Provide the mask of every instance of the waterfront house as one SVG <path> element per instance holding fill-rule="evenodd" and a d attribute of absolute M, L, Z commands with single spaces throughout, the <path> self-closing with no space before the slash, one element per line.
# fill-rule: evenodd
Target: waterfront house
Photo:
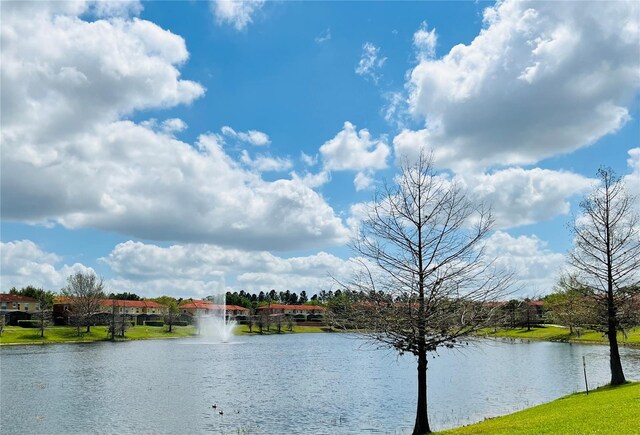
<path fill-rule="evenodd" d="M 31 314 L 38 312 L 40 308 L 39 302 L 35 299 L 30 297 L 13 294 L 2 293 L 0 296 L 0 316 L 4 317 L 4 324 L 11 325 L 17 325 L 18 320 L 26 320 L 31 319 Z"/>
<path fill-rule="evenodd" d="M 119 315 L 128 315 L 139 320 L 137 323 L 142 324 L 144 320 L 151 320 L 162 319 L 164 315 L 168 314 L 169 308 L 166 306 L 150 300 L 142 300 L 138 301 L 130 300 L 102 299 L 98 311 L 91 316 L 96 324 L 102 324 L 108 322 L 109 316 L 113 315 L 113 309 Z M 73 314 L 73 299 L 68 297 L 60 296 L 54 299 L 53 311 L 55 323 L 70 324 L 69 319 Z"/>
<path fill-rule="evenodd" d="M 194 317 L 211 315 L 222 316 L 226 309 L 226 316 L 228 320 L 233 320 L 237 318 L 237 316 L 245 316 L 249 315 L 249 309 L 241 306 L 233 305 L 226 305 L 215 304 L 210 301 L 204 300 L 196 300 L 190 299 L 183 302 L 179 307 L 181 314 L 185 314 Z"/>
<path fill-rule="evenodd" d="M 325 307 L 316 305 L 297 305 L 275 304 L 269 304 L 257 308 L 258 314 L 265 313 L 272 316 L 281 315 L 290 316 L 294 318 L 298 321 L 305 320 L 322 320 L 325 311 Z"/>

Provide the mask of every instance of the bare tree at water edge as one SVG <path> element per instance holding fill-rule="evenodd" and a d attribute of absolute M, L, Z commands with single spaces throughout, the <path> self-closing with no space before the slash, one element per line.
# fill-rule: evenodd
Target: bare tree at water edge
<path fill-rule="evenodd" d="M 101 300 L 105 298 L 104 287 L 103 280 L 92 273 L 78 272 L 69 276 L 67 280 L 68 284 L 62 291 L 62 295 L 68 297 L 72 309 L 73 321 L 76 325 L 78 329 L 78 335 L 80 334 L 79 330 L 81 325 L 86 326 L 86 332 L 90 332 L 91 320 L 92 316 L 100 310 Z"/>
<path fill-rule="evenodd" d="M 343 283 L 345 299 L 332 314 L 335 323 L 352 330 L 378 346 L 392 348 L 401 354 L 412 353 L 417 359 L 418 391 L 416 417 L 413 434 L 431 433 L 428 417 L 427 396 L 427 354 L 443 347 L 456 347 L 464 344 L 460 339 L 489 324 L 495 305 L 491 303 L 503 295 L 511 283 L 512 276 L 496 268 L 493 260 L 486 257 L 483 244 L 492 227 L 493 220 L 489 210 L 467 198 L 456 184 L 435 172 L 430 158 L 422 153 L 415 162 L 405 161 L 394 183 L 383 187 L 369 206 L 357 236 L 352 242 L 352 247 L 360 259 L 361 271 L 350 283 Z"/>
<path fill-rule="evenodd" d="M 570 226 L 574 236 L 574 249 L 570 252 L 568 261 L 577 273 L 576 277 L 580 289 L 598 305 L 595 322 L 608 337 L 610 352 L 611 385 L 619 385 L 626 382 L 618 348 L 617 332 L 625 329 L 628 320 L 633 319 L 632 298 L 640 295 L 640 219 L 636 208 L 635 199 L 627 193 L 623 181 L 609 168 L 601 168 L 598 172 L 600 183 L 580 204 L 581 213 Z"/>

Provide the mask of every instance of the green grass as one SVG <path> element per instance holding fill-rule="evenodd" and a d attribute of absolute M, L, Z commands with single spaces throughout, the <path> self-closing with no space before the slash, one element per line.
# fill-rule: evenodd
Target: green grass
<path fill-rule="evenodd" d="M 526 328 L 504 329 L 492 330 L 494 329 L 487 329 L 480 332 L 488 337 L 498 337 L 524 339 L 584 343 L 600 343 L 604 344 L 608 343 L 607 338 L 601 333 L 589 330 L 583 331 L 579 336 L 576 334 L 571 334 L 568 328 L 557 326 L 544 326 L 540 327 L 532 327 L 530 332 Z M 635 328 L 628 331 L 626 338 L 622 333 L 618 333 L 618 340 L 620 345 L 635 346 L 640 346 L 640 328 Z"/>
<path fill-rule="evenodd" d="M 45 328 L 45 337 L 40 337 L 40 329 L 16 327 L 5 327 L 0 338 L 0 344 L 54 343 L 75 342 L 88 342 L 108 340 L 110 337 L 105 326 L 92 326 L 90 332 L 86 333 L 84 328 L 81 329 L 81 335 L 78 336 L 75 327 L 65 326 L 54 326 Z M 136 326 L 128 329 L 125 335 L 125 339 L 152 339 L 186 337 L 191 336 L 195 334 L 195 328 L 191 326 L 178 327 L 174 326 L 171 333 L 166 332 L 166 328 L 162 327 Z"/>
<path fill-rule="evenodd" d="M 437 433 L 446 435 L 481 434 L 512 434 L 525 435 L 562 434 L 640 434 L 640 383 L 629 383 L 622 386 L 614 387 L 603 387 L 588 394 L 580 393 L 567 396 L 552 402 L 502 417 L 486 420 L 480 423 Z"/>
<path fill-rule="evenodd" d="M 110 339 L 106 326 L 92 326 L 90 333 L 86 333 L 84 328 L 81 329 L 81 336 L 77 335 L 76 328 L 68 326 L 55 326 L 45 328 L 45 338 L 40 337 L 40 329 L 16 327 L 5 327 L 0 338 L 0 344 L 40 344 L 51 343 L 104 341 Z M 153 339 L 188 337 L 196 335 L 198 330 L 193 326 L 174 326 L 172 332 L 168 333 L 165 327 L 136 326 L 127 330 L 124 340 Z M 282 327 L 282 334 L 319 332 L 327 332 L 327 327 L 295 325 L 292 331 L 288 331 L 286 327 Z M 257 326 L 250 334 L 246 325 L 238 325 L 234 330 L 234 335 L 259 335 Z M 269 332 L 263 330 L 263 335 L 269 335 L 278 334 L 276 326 L 272 326 Z"/>

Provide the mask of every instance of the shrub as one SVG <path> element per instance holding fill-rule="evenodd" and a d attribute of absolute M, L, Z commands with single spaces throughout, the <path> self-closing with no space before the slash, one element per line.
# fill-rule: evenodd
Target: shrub
<path fill-rule="evenodd" d="M 38 320 L 18 320 L 18 323 L 17 321 L 19 327 L 28 328 L 39 328 L 40 326 L 40 321 Z"/>
<path fill-rule="evenodd" d="M 174 321 L 173 324 L 175 326 L 188 326 L 189 324 L 189 322 L 185 321 Z"/>
<path fill-rule="evenodd" d="M 147 326 L 157 327 L 161 327 L 164 326 L 164 322 L 162 321 L 146 321 L 145 324 Z"/>

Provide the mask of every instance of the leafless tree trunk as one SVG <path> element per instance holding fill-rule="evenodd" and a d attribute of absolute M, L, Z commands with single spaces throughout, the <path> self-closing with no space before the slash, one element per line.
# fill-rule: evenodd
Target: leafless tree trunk
<path fill-rule="evenodd" d="M 39 327 L 40 331 L 40 337 L 44 337 L 45 328 L 50 322 L 52 318 L 52 314 L 51 311 L 44 300 L 40 300 L 39 303 L 39 308 L 36 314 L 37 319 L 40 323 Z"/>
<path fill-rule="evenodd" d="M 117 313 L 117 306 L 115 298 L 112 302 L 111 318 L 110 325 L 110 331 L 111 341 L 115 340 L 116 333 Z"/>
<path fill-rule="evenodd" d="M 618 347 L 617 332 L 624 329 L 630 314 L 620 309 L 625 306 L 630 306 L 631 299 L 640 293 L 640 218 L 634 207 L 635 198 L 628 195 L 621 179 L 615 175 L 611 169 L 601 168 L 598 172 L 601 184 L 580 203 L 581 215 L 576 218 L 572 226 L 574 237 L 574 248 L 569 257 L 569 263 L 578 273 L 577 278 L 580 282 L 580 287 L 601 306 L 598 325 L 608 338 L 610 350 L 611 385 L 626 383 Z"/>
<path fill-rule="evenodd" d="M 171 333 L 172 331 L 173 326 L 179 314 L 179 310 L 177 305 L 175 302 L 171 301 L 168 305 L 168 310 L 167 315 L 163 318 L 167 326 L 168 324 L 168 332 Z"/>
<path fill-rule="evenodd" d="M 250 333 L 252 333 L 255 322 L 255 316 L 250 313 L 249 314 L 247 317 L 247 324 L 249 332 Z"/>
<path fill-rule="evenodd" d="M 409 352 L 417 357 L 418 393 L 414 434 L 431 433 L 427 408 L 427 354 L 441 348 L 461 345 L 460 338 L 488 325 L 495 305 L 487 303 L 502 295 L 511 282 L 511 275 L 498 270 L 492 261 L 485 258 L 483 239 L 488 235 L 493 221 L 489 211 L 466 198 L 458 186 L 435 172 L 429 157 L 421 154 L 415 163 L 405 162 L 393 185 L 385 185 L 369 208 L 366 219 L 361 223 L 359 234 L 352 244 L 360 259 L 360 272 L 352 282 L 343 285 L 348 301 L 339 303 L 340 310 L 332 315 L 333 321 L 357 332 L 382 347 L 392 347 L 401 354 Z"/>
<path fill-rule="evenodd" d="M 69 297 L 72 310 L 80 323 L 86 326 L 86 332 L 90 332 L 91 320 L 92 316 L 100 310 L 101 300 L 105 297 L 103 280 L 92 273 L 85 273 L 79 272 L 69 276 L 67 280 L 68 284 L 62 291 L 63 295 Z"/>
<path fill-rule="evenodd" d="M 276 316 L 275 317 L 275 322 L 278 334 L 282 332 L 282 328 L 284 321 L 284 314 L 280 314 Z"/>

